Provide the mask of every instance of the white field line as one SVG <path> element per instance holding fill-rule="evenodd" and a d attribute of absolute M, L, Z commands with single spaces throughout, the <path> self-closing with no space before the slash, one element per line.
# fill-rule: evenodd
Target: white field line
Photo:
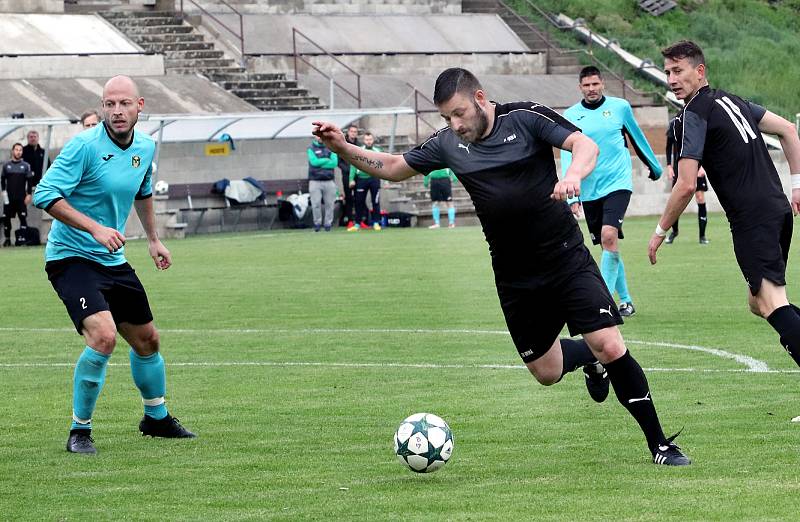
<path fill-rule="evenodd" d="M 369 328 L 357 329 L 313 328 L 290 329 L 286 328 L 273 328 L 271 329 L 159 329 L 164 333 L 207 334 L 343 334 L 389 334 L 393 333 L 428 334 L 502 335 L 509 336 L 508 332 L 504 330 L 452 329 L 391 329 Z M 719 357 L 735 360 L 746 367 L 744 369 L 728 370 L 701 370 L 690 368 L 649 368 L 648 371 L 717 372 L 796 373 L 800 370 L 771 370 L 766 363 L 748 356 L 732 353 L 721 349 L 656 341 L 645 341 L 626 339 L 627 344 L 645 345 L 703 352 Z M 195 363 L 171 363 L 170 366 L 280 366 L 369 367 L 439 368 L 443 369 L 450 368 L 515 369 L 524 368 L 524 365 L 462 365 L 426 364 L 421 365 L 394 363 L 332 363 L 254 362 L 208 363 L 199 362 Z M 0 327 L 0 332 L 73 332 L 73 329 L 43 328 Z M 39 363 L 10 363 L 0 364 L 0 368 L 9 367 L 36 367 Z M 41 366 L 47 366 L 51 363 L 41 363 Z M 60 362 L 53 365 L 61 366 Z"/>

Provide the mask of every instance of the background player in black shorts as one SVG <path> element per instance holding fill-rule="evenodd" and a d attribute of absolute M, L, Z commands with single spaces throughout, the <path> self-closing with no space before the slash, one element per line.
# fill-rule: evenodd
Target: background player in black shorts
<path fill-rule="evenodd" d="M 687 102 L 676 120 L 675 129 L 678 163 L 678 179 L 649 244 L 649 260 L 655 265 L 657 251 L 664 239 L 665 232 L 683 211 L 693 195 L 699 167 L 704 165 L 709 183 L 713 186 L 730 223 L 735 255 L 749 288 L 748 301 L 751 312 L 766 319 L 779 334 L 781 343 L 800 366 L 800 311 L 787 300 L 785 274 L 793 225 L 792 214 L 800 212 L 800 139 L 791 123 L 757 105 L 743 100 L 737 96 L 708 86 L 703 52 L 694 42 L 680 41 L 662 50 L 670 88 L 677 97 Z M 791 171 L 792 189 L 791 204 L 787 201 L 778 175 L 759 130 L 778 136 Z"/>
<path fill-rule="evenodd" d="M 619 401 L 641 425 L 655 464 L 684 465 L 690 462 L 662 431 L 643 370 L 627 350 L 618 328 L 621 318 L 565 199 L 580 194 L 580 180 L 592 171 L 598 152 L 597 146 L 552 109 L 533 102 L 502 104 L 490 102 L 477 79 L 468 71 L 456 67 L 443 71 L 436 81 L 434 101 L 449 126 L 438 131 L 418 147 L 401 156 L 369 151 L 347 144 L 341 131 L 332 123 L 314 122 L 314 134 L 354 166 L 380 178 L 396 181 L 449 166 L 471 196 L 489 246 L 498 294 L 508 327 L 519 354 L 537 381 L 547 386 L 558 382 L 564 374 L 580 367 L 592 367 L 587 373 L 587 385 L 594 400 L 605 400 L 609 378 Z M 552 150 L 553 146 L 572 151 L 572 162 L 563 179 L 559 182 Z M 571 335 L 583 335 L 581 340 L 559 339 L 559 334 L 566 323 Z"/>
<path fill-rule="evenodd" d="M 698 171 L 698 175 L 695 193 L 695 198 L 698 208 L 699 244 L 708 244 L 709 242 L 706 237 L 707 217 L 707 209 L 705 201 L 705 193 L 708 189 L 708 185 L 704 168 L 700 167 Z M 677 181 L 677 149 L 674 136 L 675 128 L 675 118 L 670 121 L 667 132 L 666 149 L 666 155 L 668 174 L 673 188 Z M 679 233 L 679 221 L 677 218 L 672 226 L 672 230 L 664 242 L 670 244 L 675 240 Z"/>
<path fill-rule="evenodd" d="M 31 200 L 33 173 L 29 164 L 22 159 L 23 146 L 19 143 L 15 143 L 12 147 L 11 154 L 11 160 L 5 163 L 0 174 L 0 189 L 3 193 L 4 202 L 3 213 L 3 225 L 5 236 L 4 247 L 11 246 L 11 236 L 12 224 L 11 219 L 16 216 L 20 224 L 20 229 L 27 228 L 27 206 Z"/>

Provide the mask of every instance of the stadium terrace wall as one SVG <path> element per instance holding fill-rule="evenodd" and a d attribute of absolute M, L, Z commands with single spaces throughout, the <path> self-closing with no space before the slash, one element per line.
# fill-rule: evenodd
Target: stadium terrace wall
<path fill-rule="evenodd" d="M 64 0 L 0 0 L 0 13 L 64 13 Z"/>
<path fill-rule="evenodd" d="M 0 57 L 0 79 L 5 80 L 49 78 L 54 79 L 63 78 L 74 79 L 77 70 L 83 77 L 110 77 L 116 75 L 143 76 L 164 76 L 164 68 L 163 55 L 150 54 L 112 55 L 51 55 L 37 56 L 25 55 Z"/>
<path fill-rule="evenodd" d="M 366 54 L 342 54 L 336 57 L 360 74 L 404 75 L 411 71 L 415 74 L 424 74 L 437 75 L 443 70 L 456 64 L 477 74 L 511 74 L 526 75 L 547 74 L 546 54 L 542 53 L 441 53 L 437 54 L 409 53 Z M 248 69 L 254 72 L 294 71 L 294 57 L 290 55 L 257 55 L 248 57 L 247 63 Z M 353 74 L 328 56 L 307 56 L 304 58 L 315 67 L 338 79 Z M 302 61 L 298 61 L 298 74 L 313 74 L 314 70 Z"/>
<path fill-rule="evenodd" d="M 315 15 L 344 14 L 406 14 L 413 15 L 436 14 L 461 14 L 461 0 L 312 0 L 232 0 L 228 2 L 244 13 L 253 14 L 311 14 Z M 208 0 L 199 2 L 208 12 L 228 14 L 230 10 L 220 3 Z M 184 8 L 197 9 L 192 6 L 185 5 Z"/>

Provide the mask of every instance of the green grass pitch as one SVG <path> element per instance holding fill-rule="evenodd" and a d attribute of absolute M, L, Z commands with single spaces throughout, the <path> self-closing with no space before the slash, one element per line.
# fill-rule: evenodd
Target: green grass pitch
<path fill-rule="evenodd" d="M 697 245 L 695 216 L 685 216 L 677 243 L 662 246 L 657 266 L 649 266 L 645 249 L 656 218 L 626 220 L 622 251 L 637 312 L 621 329 L 630 349 L 647 371 L 656 407 L 668 434 L 685 428 L 678 442 L 695 463 L 676 470 L 652 465 L 639 429 L 613 396 L 599 406 L 588 398 L 580 371 L 552 387 L 539 386 L 523 367 L 506 332 L 494 287 L 487 248 L 479 227 L 320 233 L 305 231 L 222 235 L 167 241 L 175 266 L 162 274 L 154 269 L 142 241 L 130 241 L 126 253 L 148 290 L 168 367 L 168 408 L 200 438 L 180 441 L 145 439 L 136 430 L 143 406 L 129 374 L 127 346 L 118 344 L 94 418 L 97 457 L 81 457 L 64 452 L 70 414 L 72 367 L 83 345 L 46 278 L 40 248 L 0 250 L 2 273 L 0 328 L 0 520 L 670 520 L 796 520 L 800 511 L 800 425 L 789 421 L 800 413 L 800 374 L 767 324 L 747 312 L 745 285 L 733 258 L 730 236 L 722 215 L 711 215 L 708 246 Z M 392 436 L 401 419 L 423 410 L 441 415 L 454 431 L 455 449 L 451 461 L 438 473 L 420 476 L 401 466 L 392 452 Z M 797 259 L 790 259 L 789 294 L 798 297 Z"/>

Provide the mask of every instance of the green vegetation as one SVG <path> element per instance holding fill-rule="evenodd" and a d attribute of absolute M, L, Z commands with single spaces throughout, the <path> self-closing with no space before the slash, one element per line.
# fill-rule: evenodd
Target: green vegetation
<path fill-rule="evenodd" d="M 118 344 L 94 418 L 97 457 L 70 455 L 63 450 L 69 424 L 72 367 L 83 345 L 43 273 L 41 248 L 0 250 L 5 277 L 0 325 L 0 411 L 4 439 L 0 447 L 0 518 L 7 520 L 530 520 L 553 521 L 600 520 L 686 521 L 691 520 L 792 520 L 797 518 L 800 425 L 788 421 L 800 413 L 797 370 L 768 326 L 747 312 L 744 283 L 733 259 L 730 237 L 723 216 L 711 215 L 708 247 L 696 244 L 694 216 L 686 217 L 677 243 L 662 248 L 658 265 L 650 267 L 645 251 L 655 218 L 626 219 L 623 251 L 638 314 L 622 327 L 629 347 L 646 369 L 664 427 L 671 433 L 685 427 L 678 441 L 696 463 L 682 470 L 651 465 L 640 431 L 613 397 L 598 406 L 587 397 L 580 371 L 552 387 L 538 386 L 522 365 L 505 330 L 493 283 L 487 249 L 478 226 L 443 230 L 412 229 L 343 233 L 286 232 L 213 236 L 166 242 L 174 254 L 175 267 L 159 274 L 152 266 L 142 241 L 128 242 L 127 252 L 149 292 L 167 363 L 169 408 L 199 436 L 198 440 L 146 440 L 136 432 L 142 406 L 129 374 L 127 347 Z M 435 475 L 416 475 L 400 465 L 392 453 L 392 436 L 401 419 L 417 411 L 433 411 L 449 421 L 456 440 L 453 460 Z M 763 360 L 774 373 L 748 373 L 742 363 L 690 347 L 714 348 Z M 798 296 L 796 281 L 790 270 L 790 295 Z"/>
<path fill-rule="evenodd" d="M 616 38 L 625 49 L 643 58 L 651 58 L 656 65 L 662 63 L 660 48 L 681 39 L 693 39 L 705 50 L 711 85 L 735 93 L 793 121 L 800 110 L 800 59 L 800 1 L 720 0 L 679 0 L 679 7 L 660 17 L 654 17 L 641 10 L 634 0 L 529 0 L 547 12 L 566 14 L 572 18 L 585 18 L 591 29 L 611 38 Z M 523 14 L 528 14 L 535 23 L 541 23 L 541 18 L 528 4 L 528 0 L 510 0 L 510 4 Z M 602 60 L 607 63 L 619 60 L 601 52 Z M 574 48 L 582 45 L 573 38 L 569 42 Z"/>

